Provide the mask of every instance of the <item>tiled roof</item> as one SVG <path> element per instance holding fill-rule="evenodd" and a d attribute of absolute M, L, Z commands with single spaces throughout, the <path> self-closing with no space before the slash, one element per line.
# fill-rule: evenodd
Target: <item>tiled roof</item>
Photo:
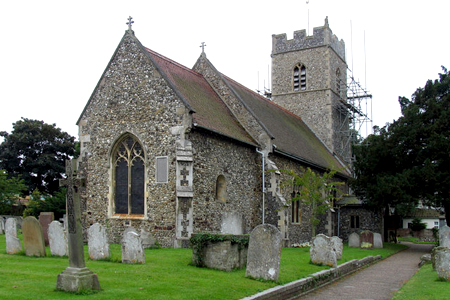
<path fill-rule="evenodd" d="M 151 50 L 146 48 L 147 51 L 151 56 L 158 68 L 172 85 L 176 91 L 194 112 L 193 115 L 193 122 L 207 129 L 243 142 L 253 145 L 258 145 L 246 131 L 233 115 L 217 94 L 202 75 L 157 53 Z"/>
<path fill-rule="evenodd" d="M 285 154 L 290 155 L 312 165 L 324 168 L 337 170 L 341 173 L 347 174 L 342 170 L 342 166 L 339 162 L 328 149 L 303 121 L 300 117 L 277 105 L 273 102 L 227 77 L 223 76 L 224 79 L 246 105 L 274 137 L 273 143 L 276 145 L 276 149 Z"/>

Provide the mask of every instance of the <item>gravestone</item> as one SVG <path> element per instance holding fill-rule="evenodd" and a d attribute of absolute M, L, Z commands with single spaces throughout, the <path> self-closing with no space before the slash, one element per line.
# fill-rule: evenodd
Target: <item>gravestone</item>
<path fill-rule="evenodd" d="M 28 256 L 46 256 L 46 252 L 45 245 L 43 230 L 39 222 L 36 218 L 32 216 L 28 216 L 23 220 L 22 227 L 22 231 L 25 254 Z"/>
<path fill-rule="evenodd" d="M 436 270 L 436 265 L 435 258 L 437 253 L 444 250 L 448 249 L 447 247 L 439 246 L 438 247 L 434 247 L 431 252 L 431 258 L 432 266 L 433 270 Z"/>
<path fill-rule="evenodd" d="M 88 230 L 88 243 L 89 255 L 90 259 L 95 260 L 109 258 L 110 256 L 110 243 L 109 245 L 106 229 L 104 226 L 98 223 L 94 223 Z"/>
<path fill-rule="evenodd" d="M 48 246 L 49 244 L 48 229 L 51 222 L 54 221 L 54 213 L 52 212 L 41 212 L 39 216 L 39 222 L 42 228 L 44 235 L 45 245 Z"/>
<path fill-rule="evenodd" d="M 280 262 L 282 243 L 282 234 L 275 226 L 268 224 L 262 224 L 255 227 L 250 236 L 247 258 L 247 262 L 246 277 L 249 277 L 257 279 L 270 280 L 277 282 L 279 276 Z"/>
<path fill-rule="evenodd" d="M 5 221 L 4 217 L 0 216 L 0 234 L 3 234 L 5 229 Z"/>
<path fill-rule="evenodd" d="M 84 187 L 84 180 L 77 177 L 77 168 L 75 160 L 66 160 L 66 170 L 67 180 L 60 180 L 60 185 L 67 186 L 66 197 L 67 224 L 69 247 L 69 266 L 63 272 L 58 275 L 56 289 L 64 291 L 75 292 L 82 290 L 100 290 L 100 286 L 97 275 L 92 272 L 85 266 L 83 242 L 80 205 L 79 189 Z"/>
<path fill-rule="evenodd" d="M 380 233 L 373 233 L 373 247 L 375 248 L 379 248 L 379 249 L 383 248 L 383 242 L 382 237 Z"/>
<path fill-rule="evenodd" d="M 141 239 L 139 234 L 133 231 L 127 231 L 124 235 L 122 241 L 122 248 L 121 246 L 122 254 L 122 263 L 145 263 L 145 254 Z"/>
<path fill-rule="evenodd" d="M 141 229 L 140 235 L 144 249 L 149 248 L 156 247 L 156 240 L 152 235 L 150 232 L 146 231 L 143 229 Z"/>
<path fill-rule="evenodd" d="M 349 247 L 357 247 L 359 248 L 361 246 L 360 237 L 358 233 L 355 232 L 349 235 L 349 241 L 348 243 Z"/>
<path fill-rule="evenodd" d="M 52 255 L 57 256 L 68 256 L 68 244 L 67 233 L 64 229 L 62 224 L 58 221 L 52 221 L 49 226 L 48 230 L 49 244 L 51 252 Z"/>
<path fill-rule="evenodd" d="M 319 234 L 313 238 L 311 245 L 310 252 L 310 259 L 313 264 L 322 265 L 326 265 L 334 268 L 337 267 L 337 258 L 336 253 L 333 248 L 333 244 L 331 243 L 330 238 L 323 234 Z"/>
<path fill-rule="evenodd" d="M 361 245 L 359 246 L 363 249 L 373 249 L 374 239 L 373 233 L 370 231 L 362 231 L 360 234 Z"/>
<path fill-rule="evenodd" d="M 342 239 L 336 236 L 334 236 L 330 238 L 330 241 L 334 251 L 335 251 L 336 255 L 336 259 L 338 260 L 342 259 L 343 251 L 343 243 Z"/>
<path fill-rule="evenodd" d="M 442 250 L 435 252 L 434 262 L 435 264 L 435 268 L 439 278 L 443 279 L 447 281 L 450 281 L 450 251 L 449 247 L 444 249 L 440 249 Z"/>
<path fill-rule="evenodd" d="M 9 254 L 16 254 L 21 251 L 22 251 L 22 247 L 20 239 L 17 236 L 17 220 L 14 218 L 8 218 L 5 223 L 5 232 L 6 248 L 6 252 Z"/>
<path fill-rule="evenodd" d="M 439 245 L 445 247 L 450 248 L 450 227 L 446 225 L 442 226 L 441 226 L 439 230 Z"/>

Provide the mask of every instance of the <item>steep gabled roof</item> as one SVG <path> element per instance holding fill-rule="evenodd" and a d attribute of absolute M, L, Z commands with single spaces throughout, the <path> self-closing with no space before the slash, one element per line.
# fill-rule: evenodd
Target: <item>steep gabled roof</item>
<path fill-rule="evenodd" d="M 147 48 L 144 49 L 150 54 L 160 71 L 163 72 L 165 77 L 176 91 L 188 104 L 193 110 L 193 121 L 196 125 L 237 140 L 242 142 L 256 146 L 257 144 L 235 118 L 227 107 L 201 74 L 194 71 Z"/>
<path fill-rule="evenodd" d="M 254 92 L 226 76 L 222 76 L 231 88 L 259 120 L 270 132 L 274 137 L 273 142 L 276 146 L 275 151 L 302 161 L 314 167 L 338 170 L 342 173 L 347 173 L 341 170 L 343 166 L 332 154 L 329 150 L 306 124 L 302 120 L 300 117 L 279 106 L 266 98 Z"/>

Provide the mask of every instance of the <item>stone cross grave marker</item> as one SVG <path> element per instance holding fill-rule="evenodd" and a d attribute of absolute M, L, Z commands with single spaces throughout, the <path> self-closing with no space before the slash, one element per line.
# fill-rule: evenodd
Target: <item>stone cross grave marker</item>
<path fill-rule="evenodd" d="M 359 248 L 361 243 L 360 242 L 360 237 L 358 233 L 355 232 L 349 235 L 349 247 L 357 247 Z"/>
<path fill-rule="evenodd" d="M 22 227 L 23 240 L 25 252 L 26 256 L 46 256 L 45 242 L 44 237 L 43 230 L 39 222 L 36 218 L 32 216 L 28 216 L 23 220 Z"/>
<path fill-rule="evenodd" d="M 246 277 L 250 277 L 256 279 L 271 280 L 277 282 L 279 276 L 282 241 L 282 234 L 275 226 L 268 224 L 262 224 L 255 227 L 250 236 L 247 258 L 247 262 Z"/>
<path fill-rule="evenodd" d="M 6 252 L 9 254 L 16 254 L 21 251 L 22 251 L 22 246 L 20 240 L 17 236 L 17 220 L 14 218 L 8 218 L 5 223 L 5 230 L 6 248 Z"/>
<path fill-rule="evenodd" d="M 67 233 L 64 229 L 62 224 L 58 221 L 52 221 L 49 226 L 48 231 L 49 242 L 51 253 L 52 255 L 59 256 L 68 256 L 68 244 Z"/>
<path fill-rule="evenodd" d="M 104 259 L 110 257 L 110 244 L 109 244 L 106 230 L 105 226 L 98 223 L 94 223 L 88 230 L 88 241 L 89 255 L 90 259 L 95 260 Z"/>
<path fill-rule="evenodd" d="M 78 178 L 77 173 L 77 167 L 76 160 L 66 160 L 66 171 L 67 179 L 60 181 L 60 185 L 67 187 L 66 198 L 67 227 L 68 231 L 69 251 L 69 267 L 59 274 L 57 280 L 57 290 L 69 291 L 71 292 L 83 290 L 99 290 L 100 286 L 97 275 L 88 269 L 85 265 L 82 231 L 80 204 L 79 190 L 84 186 L 84 179 Z"/>
<path fill-rule="evenodd" d="M 39 223 L 41 224 L 44 236 L 45 244 L 47 247 L 49 244 L 48 229 L 50 224 L 54 219 L 54 213 L 52 212 L 41 212 L 39 216 Z"/>

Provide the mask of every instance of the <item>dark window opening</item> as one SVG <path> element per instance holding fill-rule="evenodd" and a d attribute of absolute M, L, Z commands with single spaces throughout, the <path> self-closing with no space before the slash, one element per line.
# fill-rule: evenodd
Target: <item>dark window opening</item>
<path fill-rule="evenodd" d="M 353 228 L 358 228 L 360 227 L 360 223 L 359 216 L 351 216 L 351 222 L 350 227 Z"/>

